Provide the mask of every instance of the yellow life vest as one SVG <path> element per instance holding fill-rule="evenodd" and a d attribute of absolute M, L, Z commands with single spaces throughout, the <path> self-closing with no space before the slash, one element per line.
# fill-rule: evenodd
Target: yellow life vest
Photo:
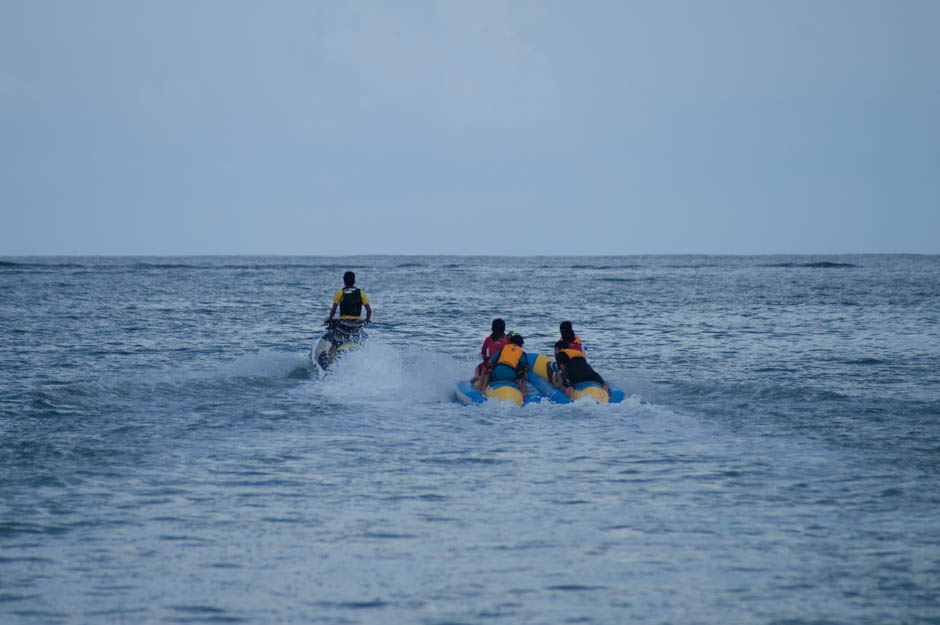
<path fill-rule="evenodd" d="M 572 359 L 577 358 L 581 358 L 586 360 L 586 356 L 582 351 L 571 349 L 566 348 L 559 351 L 568 355 Z"/>
<path fill-rule="evenodd" d="M 502 348 L 497 364 L 501 364 L 506 365 L 515 370 L 522 356 L 523 352 L 522 348 L 514 344 L 508 344 Z"/>

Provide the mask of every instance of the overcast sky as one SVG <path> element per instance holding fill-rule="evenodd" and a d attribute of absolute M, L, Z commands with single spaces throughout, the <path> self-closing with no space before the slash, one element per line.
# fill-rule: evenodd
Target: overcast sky
<path fill-rule="evenodd" d="M 131 0 L 0 0 L 0 255 L 67 254 L 450 254 L 840 253 L 893 252 L 940 253 L 940 2 L 933 0 L 740 0 L 392 2 Z"/>

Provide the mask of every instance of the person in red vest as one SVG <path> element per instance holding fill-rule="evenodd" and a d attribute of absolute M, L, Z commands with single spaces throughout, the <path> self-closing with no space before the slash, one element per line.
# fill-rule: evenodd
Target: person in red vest
<path fill-rule="evenodd" d="M 502 318 L 497 318 L 492 321 L 491 328 L 492 332 L 485 340 L 481 349 L 482 362 L 477 365 L 473 378 L 469 381 L 475 386 L 485 371 L 489 370 L 491 367 L 490 359 L 509 342 L 509 338 L 505 332 L 505 322 Z M 486 390 L 484 386 L 481 390 Z"/>

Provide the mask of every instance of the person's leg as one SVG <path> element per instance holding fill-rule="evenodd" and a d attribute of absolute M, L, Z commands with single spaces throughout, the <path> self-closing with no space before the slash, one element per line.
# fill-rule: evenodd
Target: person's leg
<path fill-rule="evenodd" d="M 477 388 L 481 393 L 485 392 L 485 391 L 489 384 L 491 375 L 491 373 L 488 369 L 483 372 L 478 381 Z"/>

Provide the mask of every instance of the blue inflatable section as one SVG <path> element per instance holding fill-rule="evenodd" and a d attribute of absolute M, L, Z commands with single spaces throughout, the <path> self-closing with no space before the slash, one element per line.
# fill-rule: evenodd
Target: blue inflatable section
<path fill-rule="evenodd" d="M 465 405 L 478 404 L 485 403 L 486 399 L 479 391 L 474 388 L 469 381 L 463 380 L 457 383 L 456 395 L 459 402 Z"/>
<path fill-rule="evenodd" d="M 541 376 L 531 372 L 527 380 L 527 387 L 533 387 L 539 392 L 540 396 L 548 401 L 562 404 L 571 402 L 564 392 L 554 386 Z"/>

